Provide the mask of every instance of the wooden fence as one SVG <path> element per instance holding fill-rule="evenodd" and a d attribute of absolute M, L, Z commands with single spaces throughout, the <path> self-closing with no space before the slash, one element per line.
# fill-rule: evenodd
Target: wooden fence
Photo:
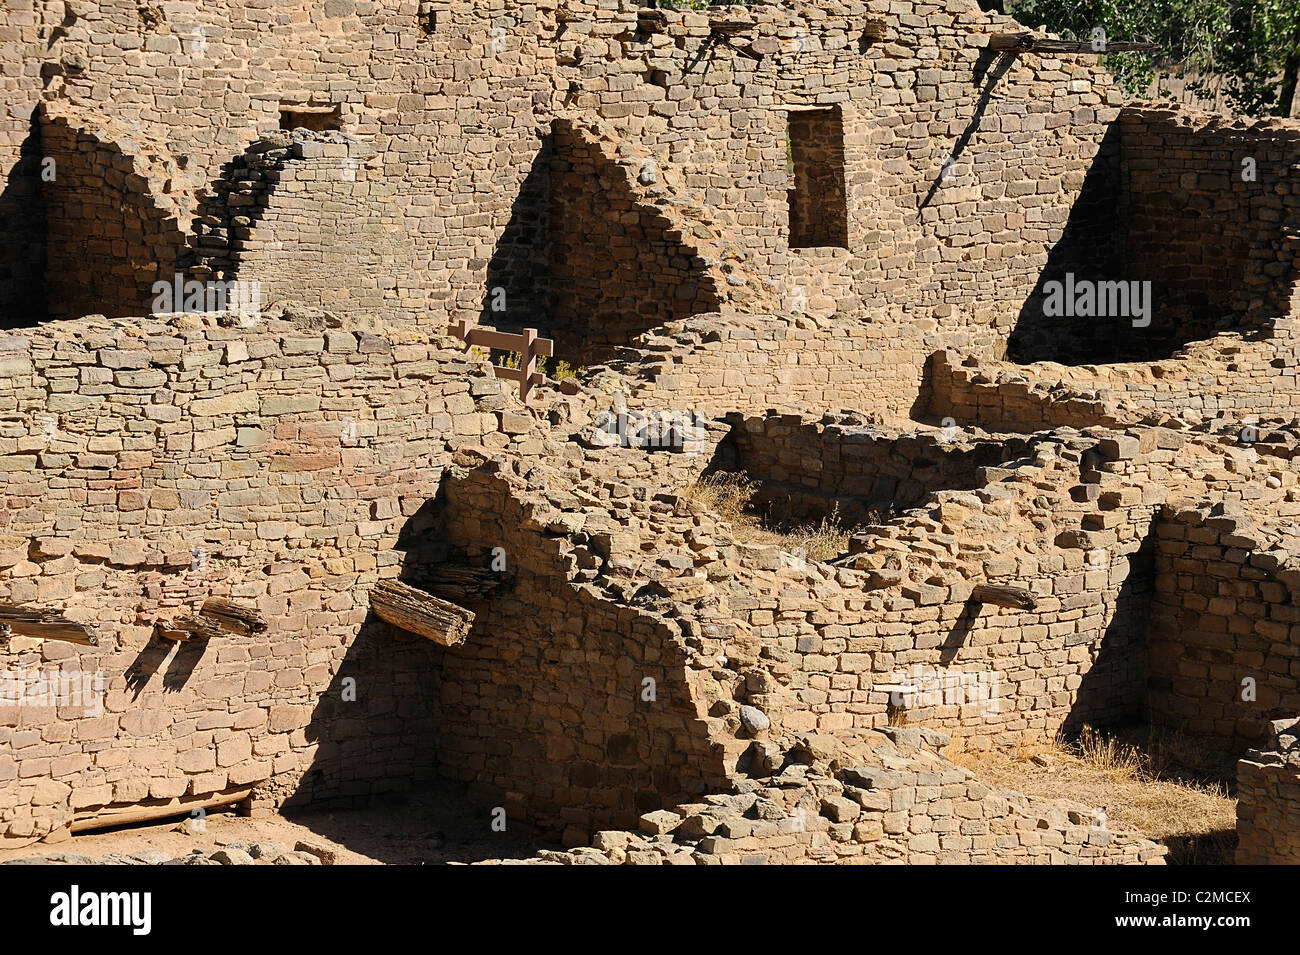
<path fill-rule="evenodd" d="M 545 382 L 545 375 L 537 370 L 537 358 L 550 357 L 555 353 L 553 340 L 538 337 L 537 329 L 524 329 L 521 334 L 510 334 L 479 327 L 462 320 L 452 323 L 450 333 L 465 341 L 468 346 L 512 352 L 521 355 L 518 369 L 492 365 L 496 377 L 519 382 L 521 398 L 526 404 L 530 403 L 532 387 Z"/>

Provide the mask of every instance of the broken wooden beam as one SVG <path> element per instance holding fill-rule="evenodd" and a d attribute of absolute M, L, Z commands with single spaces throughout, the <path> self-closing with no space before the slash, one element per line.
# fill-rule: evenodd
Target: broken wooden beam
<path fill-rule="evenodd" d="M 246 636 L 263 632 L 267 629 L 267 623 L 263 615 L 255 608 L 221 597 L 206 598 L 199 613 L 179 616 L 169 623 L 161 623 L 159 632 L 162 637 L 180 642 L 192 639 L 210 639 L 231 634 Z"/>
<path fill-rule="evenodd" d="M 429 593 L 399 581 L 382 581 L 370 591 L 370 607 L 379 618 L 392 625 L 448 647 L 464 644 L 475 617 L 473 612 Z"/>
<path fill-rule="evenodd" d="M 1030 591 L 1023 587 L 981 584 L 975 586 L 970 597 L 976 602 L 992 604 L 997 606 L 1029 610 L 1035 609 L 1037 605 L 1036 599 Z"/>
<path fill-rule="evenodd" d="M 149 804 L 104 807 L 97 810 L 77 812 L 68 830 L 75 834 L 181 816 L 193 816 L 196 810 L 206 812 L 235 806 L 252 796 L 253 787 L 241 787 L 210 795 L 176 797 Z"/>
<path fill-rule="evenodd" d="M 987 48 L 994 51 L 1075 54 L 1079 53 L 1100 55 L 1119 52 L 1155 52 L 1160 49 L 1155 43 L 1144 41 L 1104 41 L 1100 49 L 1095 48 L 1092 40 L 1066 40 L 1046 38 L 1027 33 L 991 35 Z"/>
<path fill-rule="evenodd" d="M 266 631 L 268 626 L 265 617 L 256 608 L 222 597 L 212 597 L 205 600 L 201 612 L 202 616 L 210 619 L 224 630 L 242 635 L 249 635 Z"/>
<path fill-rule="evenodd" d="M 0 604 L 0 630 L 6 630 L 16 635 L 36 638 L 58 640 L 96 648 L 99 644 L 98 638 L 87 626 L 68 619 L 56 611 L 22 607 L 8 604 Z"/>

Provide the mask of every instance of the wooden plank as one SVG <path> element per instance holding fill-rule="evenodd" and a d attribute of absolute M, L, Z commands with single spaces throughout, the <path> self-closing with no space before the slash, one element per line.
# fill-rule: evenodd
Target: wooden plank
<path fill-rule="evenodd" d="M 8 604 L 0 604 L 0 628 L 5 628 L 20 636 L 58 640 L 96 648 L 99 644 L 97 636 L 86 626 L 67 619 L 56 611 L 22 607 Z"/>
<path fill-rule="evenodd" d="M 464 643 L 475 617 L 474 612 L 399 581 L 382 581 L 370 591 L 370 607 L 379 618 L 399 628 L 431 640 L 443 646 L 456 646 Z"/>
<path fill-rule="evenodd" d="M 494 330 L 476 327 L 469 329 L 465 335 L 460 336 L 472 347 L 480 347 L 523 354 L 527 347 L 527 340 L 524 335 L 517 335 L 505 333 Z M 542 338 L 534 338 L 534 354 L 544 357 L 551 357 L 554 351 L 553 340 Z M 537 330 L 529 329 L 535 335 Z"/>

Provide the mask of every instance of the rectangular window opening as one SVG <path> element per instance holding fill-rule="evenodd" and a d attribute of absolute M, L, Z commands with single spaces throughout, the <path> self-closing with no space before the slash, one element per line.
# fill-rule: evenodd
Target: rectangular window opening
<path fill-rule="evenodd" d="M 302 128 L 316 132 L 333 131 L 341 131 L 342 127 L 341 107 L 337 104 L 326 106 L 308 106 L 304 105 L 282 106 L 280 110 L 280 129 L 287 130 Z"/>
<path fill-rule="evenodd" d="M 793 178 L 788 195 L 791 248 L 848 248 L 848 224 L 843 123 L 841 109 L 837 106 L 824 109 L 792 110 L 789 115 L 788 138 L 788 169 Z"/>

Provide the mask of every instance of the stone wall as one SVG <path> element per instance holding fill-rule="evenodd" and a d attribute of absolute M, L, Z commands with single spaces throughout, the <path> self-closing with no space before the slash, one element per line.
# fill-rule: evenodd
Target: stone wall
<path fill-rule="evenodd" d="M 164 146 L 149 142 L 106 116 L 83 110 L 74 110 L 61 103 L 45 103 L 41 110 L 41 150 L 51 178 L 42 184 L 45 243 L 46 311 L 50 318 L 69 318 L 92 314 L 120 317 L 147 314 L 155 300 L 155 282 L 173 283 L 190 217 L 185 205 L 187 181 Z M 162 311 L 182 308 L 178 302 Z"/>
<path fill-rule="evenodd" d="M 404 220 L 392 210 L 398 187 L 381 176 L 366 144 L 337 132 L 312 133 L 300 130 L 276 134 L 256 142 L 238 159 L 201 207 L 202 217 L 192 238 L 194 262 L 186 272 L 201 281 L 257 283 L 263 302 L 290 301 L 321 307 L 358 322 L 407 305 L 386 267 L 392 262 L 410 259 L 409 238 L 401 233 Z"/>
<path fill-rule="evenodd" d="M 715 458 L 715 466 L 728 471 L 742 471 L 761 484 L 754 498 L 754 507 L 781 523 L 817 522 L 835 513 L 846 526 L 876 520 L 883 513 L 919 506 L 940 489 L 971 490 L 983 484 L 983 469 L 1025 456 L 1031 444 L 1021 439 L 995 440 L 963 439 L 940 432 L 895 433 L 846 416 L 826 415 L 820 421 L 800 415 L 730 416 L 731 435 Z"/>
<path fill-rule="evenodd" d="M 547 212 L 549 252 L 548 282 L 551 295 L 548 326 L 557 343 L 557 355 L 576 366 L 596 364 L 643 331 L 699 313 L 714 312 L 721 303 L 723 278 L 708 267 L 695 232 L 666 203 L 661 210 L 639 196 L 628 171 L 603 152 L 600 142 L 570 122 L 555 123 L 549 184 L 551 201 Z M 646 165 L 636 174 L 644 185 L 654 185 L 662 176 L 654 165 Z M 529 294 L 545 295 L 546 289 L 536 289 Z"/>
<path fill-rule="evenodd" d="M 1237 763 L 1238 832 L 1237 865 L 1292 865 L 1300 863 L 1300 748 L 1297 744 L 1297 719 L 1272 721 L 1268 735 L 1260 744 L 1260 749 L 1251 751 Z"/>
<path fill-rule="evenodd" d="M 733 412 L 758 415 L 770 409 L 793 412 L 809 409 L 852 409 L 894 421 L 907 418 L 912 408 L 923 404 L 924 384 L 921 377 L 926 351 L 937 340 L 911 325 L 867 324 L 840 315 L 826 318 L 789 315 L 702 315 L 658 330 L 608 364 L 622 376 L 615 386 L 629 392 L 629 403 L 652 409 L 694 410 L 714 418 Z"/>
<path fill-rule="evenodd" d="M 1221 415 L 1241 425 L 1291 413 L 1296 407 L 1296 355 L 1290 343 L 1274 341 L 1244 341 L 1239 334 L 1227 333 L 1183 349 L 1172 359 L 1150 363 L 1139 362 L 1073 367 L 1047 362 L 1027 366 L 965 358 L 955 352 L 937 352 L 930 363 L 928 420 L 938 423 L 948 417 L 954 426 L 1023 433 L 1054 427 L 1125 427 L 1151 421 L 1176 427 Z"/>
<path fill-rule="evenodd" d="M 98 648 L 15 637 L 0 656 L 6 674 L 24 671 L 34 684 L 50 669 L 102 674 L 102 712 L 43 707 L 0 708 L 0 814 L 6 843 L 27 841 L 106 807 L 209 794 L 261 782 L 274 800 L 363 796 L 434 771 L 429 722 L 436 712 L 429 643 L 378 624 L 367 611 L 367 592 L 376 580 L 401 572 L 394 544 L 406 522 L 435 494 L 452 448 L 499 431 L 499 414 L 475 402 L 509 403 L 492 381 L 472 397 L 472 367 L 418 339 L 408 342 L 338 328 L 309 330 L 268 316 L 255 328 L 228 327 L 214 317 L 174 316 L 165 319 L 67 322 L 4 339 L 0 390 L 6 421 L 0 434 L 0 601 L 58 609 L 99 632 Z M 175 644 L 159 632 L 208 596 L 226 596 L 258 608 L 269 620 L 268 634 Z M 356 679 L 355 703 L 342 698 L 347 677 Z"/>
<path fill-rule="evenodd" d="M 1226 769 L 1249 747 L 1258 746 L 1271 720 L 1300 708 L 1300 652 L 1294 635 L 1300 619 L 1292 599 L 1300 574 L 1292 555 L 1298 542 L 1288 524 L 1257 521 L 1242 503 L 1228 503 L 1210 507 L 1167 507 L 1157 530 L 1159 543 L 1148 649 L 1150 673 L 1149 712 L 1152 724 L 1179 732 L 1198 743 L 1208 763 Z"/>
<path fill-rule="evenodd" d="M 1168 108 L 1136 106 L 1125 108 L 1112 128 L 1032 295 L 1025 303 L 1008 349 L 1018 361 L 1058 361 L 1073 365 L 1171 357 L 1181 346 L 1227 331 L 1290 336 L 1290 323 L 1276 324 L 1295 314 L 1300 252 L 1292 225 L 1300 202 L 1291 180 L 1299 128 L 1285 121 L 1226 122 L 1220 117 Z M 1149 315 L 1108 314 L 1098 305 L 1049 316 L 1045 309 L 1046 282 L 1064 282 L 1070 274 L 1075 288 L 1088 283 L 1150 283 Z"/>

